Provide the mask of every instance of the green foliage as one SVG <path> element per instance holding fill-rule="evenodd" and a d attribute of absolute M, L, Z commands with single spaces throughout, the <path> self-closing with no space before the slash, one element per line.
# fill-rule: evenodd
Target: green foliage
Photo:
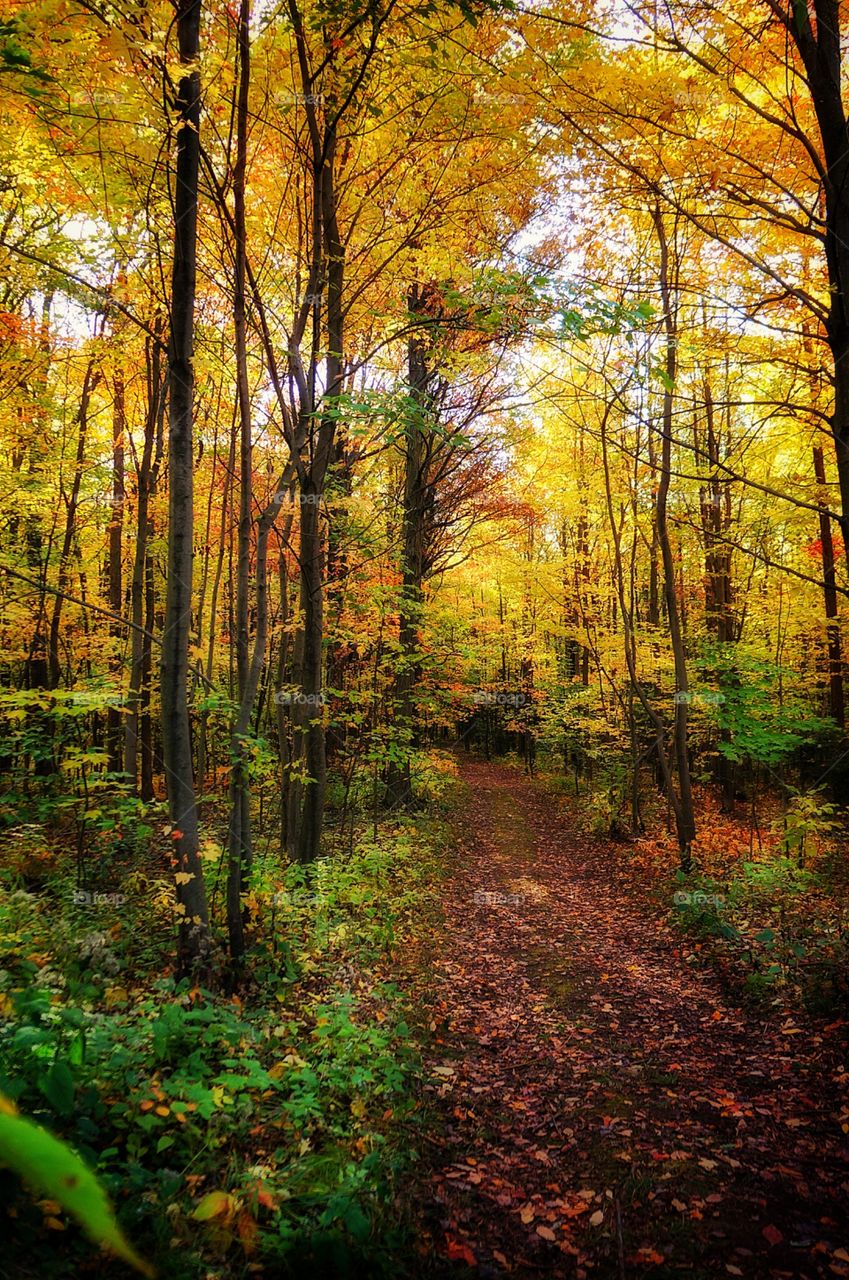
<path fill-rule="evenodd" d="M 624 834 L 627 824 L 625 813 L 628 806 L 631 774 L 626 762 L 613 758 L 606 763 L 596 780 L 593 790 L 593 829 L 598 834 L 608 836 L 618 836 Z"/>
<path fill-rule="evenodd" d="M 739 983 L 746 994 L 755 1000 L 800 1001 L 813 1011 L 829 1013 L 849 1007 L 849 988 L 845 976 L 849 949 L 846 935 L 829 902 L 830 886 L 823 876 L 799 867 L 798 858 L 778 853 L 761 862 L 744 861 L 725 884 L 706 877 L 678 877 L 674 921 L 685 934 L 711 944 L 723 971 Z"/>
<path fill-rule="evenodd" d="M 833 723 L 812 714 L 802 690 L 796 687 L 791 674 L 773 663 L 755 657 L 736 646 L 703 647 L 702 663 L 721 693 L 712 703 L 716 725 L 721 734 L 716 749 L 729 760 L 774 769 L 787 762 L 803 747 L 824 746 L 833 731 Z"/>
<path fill-rule="evenodd" d="M 0 896 L 0 1088 L 38 1119 L 72 1142 L 119 1204 L 121 1218 L 148 1257 L 168 1259 L 169 1275 L 192 1280 L 250 1224 L 252 1249 L 284 1273 L 305 1256 L 365 1259 L 376 1276 L 400 1226 L 391 1195 L 409 1155 L 395 1136 L 396 1125 L 414 1118 L 418 1054 L 405 990 L 389 977 L 399 950 L 431 916 L 434 845 L 441 837 L 438 815 L 452 788 L 450 771 L 420 762 L 419 783 L 434 799 L 433 821 L 395 821 L 376 838 L 358 840 L 351 850 L 308 866 L 280 867 L 273 857 L 262 863 L 248 901 L 254 981 L 243 1002 L 153 971 L 168 965 L 169 934 L 137 964 L 139 936 L 151 934 L 151 895 L 129 893 L 113 926 L 86 933 L 73 898 L 74 868 L 54 850 L 37 894 L 16 888 L 7 868 L 3 878 L 10 891 Z M 22 1211 L 18 1228 L 36 1249 L 40 1224 Z M 45 847 L 45 832 L 34 825 L 27 834 L 28 858 Z M 210 1185 L 224 1196 L 195 1213 Z M 172 1259 L 174 1232 L 183 1240 L 179 1260 Z"/>
<path fill-rule="evenodd" d="M 645 300 L 629 305 L 615 301 L 605 296 L 600 287 L 588 282 L 560 288 L 557 303 L 557 333 L 560 338 L 585 341 L 598 334 L 625 334 L 629 342 L 634 333 L 644 330 L 653 317 L 654 311 L 650 303 Z"/>
<path fill-rule="evenodd" d="M 780 847 L 785 854 L 796 858 L 800 867 L 802 866 L 808 841 L 821 839 L 839 830 L 840 824 L 837 820 L 838 810 L 837 806 L 825 800 L 819 791 L 792 794 L 785 814 L 780 821 L 781 836 Z"/>
<path fill-rule="evenodd" d="M 101 1185 L 77 1154 L 45 1129 L 22 1116 L 0 1094 L 0 1162 L 12 1168 L 33 1191 L 54 1200 L 77 1219 L 94 1242 L 104 1245 L 134 1268 L 150 1278 L 155 1274 L 152 1268 L 135 1253 L 118 1225 L 106 1194 Z"/>
<path fill-rule="evenodd" d="M 678 926 L 690 935 L 701 938 L 716 938 L 732 941 L 738 939 L 740 935 L 735 927 L 729 923 L 725 915 L 725 896 L 718 884 L 709 877 L 687 875 L 679 871 L 676 876 L 677 889 L 674 899 L 675 920 Z"/>
<path fill-rule="evenodd" d="M 27 94 L 36 98 L 43 90 L 43 86 L 51 83 L 53 78 L 42 69 L 33 63 L 31 54 L 23 42 L 26 37 L 26 33 L 20 21 L 13 19 L 0 20 L 0 74 L 7 73 L 16 77 L 16 83 L 21 85 Z"/>

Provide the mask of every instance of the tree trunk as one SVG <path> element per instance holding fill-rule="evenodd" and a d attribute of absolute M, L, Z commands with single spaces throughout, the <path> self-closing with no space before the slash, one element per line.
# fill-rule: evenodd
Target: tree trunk
<path fill-rule="evenodd" d="M 820 537 L 824 585 L 823 589 L 826 621 L 829 694 L 829 710 L 832 717 L 841 728 L 845 725 L 841 635 L 838 619 L 838 600 L 836 586 L 835 557 L 830 515 L 828 505 L 823 451 L 821 447 L 813 446 L 813 457 L 815 476 L 820 492 L 821 507 L 819 517 Z"/>
<path fill-rule="evenodd" d="M 27 440 L 26 461 L 29 477 L 35 479 L 43 472 L 47 454 L 47 425 L 39 397 L 46 394 L 51 358 L 50 316 L 53 298 L 52 293 L 47 293 L 43 300 L 38 346 L 41 358 L 33 390 L 34 412 L 34 434 Z M 47 594 L 42 590 L 39 597 L 32 638 L 24 669 L 24 686 L 29 689 L 44 689 L 49 687 Z M 33 512 L 27 510 L 23 519 L 23 529 L 26 561 L 33 578 L 40 579 L 47 576 L 47 564 L 43 563 L 44 541 L 39 520 Z M 47 750 L 36 757 L 34 771 L 37 776 L 48 776 L 53 772 L 54 764 Z M 51 716 L 36 713 L 35 722 L 48 744 L 53 734 L 53 724 Z"/>
<path fill-rule="evenodd" d="M 803 61 L 820 135 L 824 164 L 820 175 L 825 199 L 825 252 L 830 292 L 826 334 L 833 361 L 834 401 L 831 419 L 841 500 L 841 524 L 845 555 L 849 566 L 849 129 L 842 96 L 843 76 L 841 41 L 841 16 L 839 0 L 812 0 L 817 30 L 812 27 L 808 4 L 794 3 L 781 14 L 792 35 Z"/>
<path fill-rule="evenodd" d="M 688 678 L 676 584 L 675 566 L 668 529 L 667 503 L 671 477 L 671 452 L 674 384 L 677 368 L 677 326 L 670 275 L 669 248 L 660 208 L 655 207 L 654 218 L 660 250 L 660 286 L 664 317 L 665 343 L 665 371 L 662 416 L 662 436 L 659 483 L 656 500 L 656 523 L 663 571 L 664 593 L 675 674 L 674 750 L 678 773 L 678 805 L 675 812 L 682 871 L 688 871 L 692 865 L 691 845 L 696 833 L 691 788 L 687 734 L 688 712 Z"/>
<path fill-rule="evenodd" d="M 124 626 L 114 619 L 123 614 L 123 572 L 122 555 L 125 488 L 124 439 L 126 426 L 124 380 L 121 370 L 116 368 L 113 385 L 112 444 L 113 464 L 110 520 L 108 532 L 108 597 L 110 610 L 115 616 L 109 623 L 111 648 L 110 655 L 110 670 L 115 685 L 120 688 L 123 664 L 120 649 L 124 633 Z M 123 768 L 123 718 L 119 709 L 110 705 L 107 718 L 107 740 L 110 771 L 120 773 Z"/>
<path fill-rule="evenodd" d="M 202 956 L 208 948 L 208 914 L 199 845 L 198 821 L 192 764 L 192 747 L 188 697 L 193 555 L 193 348 L 196 278 L 200 105 L 200 76 L 197 67 L 200 50 L 201 0 L 178 0 L 176 21 L 180 60 L 188 72 L 179 81 L 176 181 L 174 200 L 174 248 L 171 295 L 171 326 L 168 355 L 169 416 L 169 505 L 167 593 L 161 664 L 162 740 L 177 878 L 181 965 L 185 968 Z"/>
<path fill-rule="evenodd" d="M 154 321 L 154 339 L 148 342 L 146 353 L 147 375 L 147 401 L 141 457 L 138 463 L 136 481 L 136 534 L 130 590 L 131 638 L 130 675 L 124 733 L 124 772 L 133 788 L 137 786 L 143 715 L 147 712 L 149 720 L 149 687 L 152 664 L 151 641 L 154 609 L 146 607 L 148 577 L 152 578 L 150 547 L 152 528 L 150 505 L 162 456 L 165 403 L 165 391 L 161 369 L 161 317 Z M 148 792 L 142 784 L 142 799 L 152 799 L 152 776 Z"/>
<path fill-rule="evenodd" d="M 246 306 L 246 230 L 245 193 L 250 72 L 250 0 L 241 0 L 237 39 L 238 85 L 236 109 L 236 160 L 233 172 L 235 263 L 233 307 L 239 430 L 239 511 L 237 543 L 235 632 L 238 712 L 230 733 L 230 817 L 228 839 L 227 921 L 231 960 L 240 965 L 244 952 L 244 942 L 242 898 L 250 873 L 253 857 L 251 829 L 248 730 L 252 701 L 246 718 L 243 713 L 248 692 L 249 668 L 249 614 L 252 482 L 252 440 L 250 396 L 247 366 Z"/>
<path fill-rule="evenodd" d="M 394 720 L 402 759 L 392 759 L 387 772 L 386 801 L 390 807 L 408 806 L 413 800 L 409 752 L 414 733 L 414 691 L 419 678 L 417 659 L 423 588 L 424 552 L 427 493 L 427 465 L 428 453 L 422 416 L 427 410 L 427 391 L 429 376 L 425 339 L 415 331 L 408 340 L 408 382 L 410 395 L 418 410 L 407 414 L 404 441 L 404 481 L 402 523 L 402 580 L 399 607 L 399 651 L 393 691 Z M 414 285 L 409 294 L 408 307 L 412 315 L 421 313 L 427 292 Z"/>
<path fill-rule="evenodd" d="M 301 804 L 294 853 L 299 862 L 312 862 L 319 853 L 326 793 L 326 752 L 323 707 L 322 653 L 323 647 L 323 555 L 318 494 L 302 490 L 300 546 L 300 603 L 303 621 L 301 687 L 295 709 L 295 731 L 300 739 L 305 776 L 301 789 Z"/>
<path fill-rule="evenodd" d="M 48 637 L 48 679 L 50 688 L 56 688 L 60 682 L 59 637 L 65 592 L 68 585 L 68 568 L 76 531 L 76 521 L 82 477 L 84 469 L 89 407 L 92 394 L 100 379 L 100 374 L 94 370 L 94 364 L 92 359 L 86 368 L 77 420 L 78 424 L 77 446 L 71 490 L 66 497 L 66 517 L 62 545 L 60 550 L 58 576 L 58 590 L 54 598 Z"/>

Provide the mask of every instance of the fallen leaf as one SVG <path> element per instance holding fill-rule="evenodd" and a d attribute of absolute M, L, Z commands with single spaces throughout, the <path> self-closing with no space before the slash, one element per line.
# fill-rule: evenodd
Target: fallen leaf
<path fill-rule="evenodd" d="M 469 1267 L 477 1267 L 477 1259 L 473 1251 L 466 1243 L 447 1236 L 446 1239 L 446 1250 L 448 1258 L 454 1261 L 460 1261 L 465 1262 Z"/>

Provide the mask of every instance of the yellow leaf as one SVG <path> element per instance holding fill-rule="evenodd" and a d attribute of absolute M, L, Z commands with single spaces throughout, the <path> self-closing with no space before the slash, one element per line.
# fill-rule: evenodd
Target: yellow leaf
<path fill-rule="evenodd" d="M 215 1217 L 231 1213 L 235 1204 L 234 1198 L 224 1191 L 213 1191 L 204 1196 L 191 1215 L 194 1220 L 201 1221 L 208 1221 Z"/>

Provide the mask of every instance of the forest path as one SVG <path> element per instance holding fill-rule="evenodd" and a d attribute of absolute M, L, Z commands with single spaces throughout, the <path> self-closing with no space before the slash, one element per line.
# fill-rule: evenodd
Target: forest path
<path fill-rule="evenodd" d="M 461 766 L 471 794 L 457 831 L 457 851 L 444 892 L 446 928 L 437 970 L 428 1091 L 441 1122 L 428 1141 L 416 1191 L 428 1256 L 422 1275 L 651 1277 L 849 1275 L 849 1154 L 839 1118 L 845 1119 L 847 1074 L 837 1075 L 831 1035 L 816 1031 L 803 1017 L 771 1020 L 735 1007 L 711 973 L 689 967 L 680 938 L 628 888 L 623 848 L 586 836 L 541 787 L 508 766 L 470 761 Z"/>

